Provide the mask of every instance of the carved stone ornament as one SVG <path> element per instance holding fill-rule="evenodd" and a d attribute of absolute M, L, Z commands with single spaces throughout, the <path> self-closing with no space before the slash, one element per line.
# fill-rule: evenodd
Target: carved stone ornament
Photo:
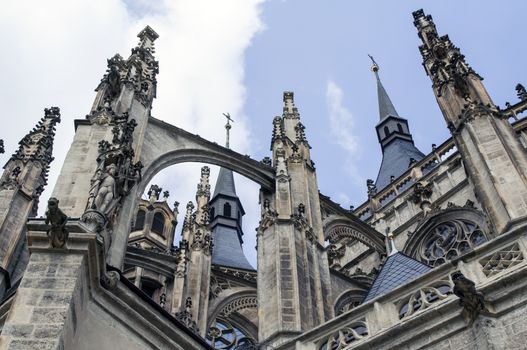
<path fill-rule="evenodd" d="M 202 233 L 201 230 L 197 230 L 195 233 L 192 245 L 191 244 L 192 249 L 197 251 L 199 250 L 203 250 L 203 252 L 207 255 L 211 254 L 214 246 L 212 240 L 212 236 L 210 232 Z"/>
<path fill-rule="evenodd" d="M 162 188 L 155 184 L 151 185 L 149 190 L 147 193 L 149 197 L 149 200 L 150 204 L 154 204 L 158 199 L 159 201 L 159 197 L 162 191 Z"/>
<path fill-rule="evenodd" d="M 468 325 L 473 325 L 472 324 L 480 313 L 486 313 L 488 311 L 485 305 L 485 300 L 484 295 L 476 290 L 475 283 L 464 276 L 461 272 L 458 271 L 452 274 L 452 279 L 454 284 L 453 293 L 459 297 L 459 305 L 463 307 L 463 315 Z"/>
<path fill-rule="evenodd" d="M 57 106 L 44 109 L 44 116 L 30 132 L 24 136 L 19 143 L 19 147 L 15 153 L 11 156 L 10 160 L 6 166 L 6 170 L 3 175 L 0 181 L 0 189 L 14 189 L 19 187 L 19 175 L 25 172 L 26 166 L 30 163 L 39 163 L 42 170 L 35 188 L 39 186 L 45 186 L 47 183 L 47 178 L 50 164 L 53 160 L 52 154 L 56 123 L 60 123 L 60 110 Z"/>
<path fill-rule="evenodd" d="M 201 171 L 200 182 L 197 186 L 197 189 L 196 196 L 201 196 L 210 197 L 210 186 L 209 181 L 210 173 L 210 169 L 207 165 L 201 168 Z"/>
<path fill-rule="evenodd" d="M 0 189 L 10 190 L 14 190 L 20 186 L 18 179 L 21 172 L 21 168 L 19 166 L 15 166 L 11 172 L 7 173 L 7 177 L 0 183 Z"/>
<path fill-rule="evenodd" d="M 522 101 L 523 101 L 527 100 L 527 91 L 523 85 L 519 83 L 518 83 L 515 88 L 517 93 L 518 98 Z"/>
<path fill-rule="evenodd" d="M 413 193 L 409 197 L 415 204 L 419 205 L 422 210 L 426 212 L 430 211 L 430 198 L 432 194 L 433 183 L 428 183 L 418 182 L 414 184 Z"/>
<path fill-rule="evenodd" d="M 113 138 L 111 143 L 104 140 L 99 143 L 99 155 L 97 159 L 98 166 L 91 181 L 90 195 L 87 203 L 86 210 L 96 210 L 105 215 L 108 220 L 107 223 L 111 225 L 116 217 L 123 198 L 129 193 L 131 189 L 141 178 L 141 172 L 143 165 L 139 162 L 133 164 L 134 152 L 132 147 L 133 137 L 133 132 L 137 124 L 133 119 L 129 121 L 127 113 L 117 119 L 112 130 Z"/>
<path fill-rule="evenodd" d="M 199 330 L 197 326 L 195 321 L 193 320 L 193 316 L 191 311 L 192 305 L 192 301 L 191 297 L 187 297 L 185 304 L 185 309 L 175 314 L 175 318 L 185 325 L 188 328 L 192 331 L 197 334 L 199 333 Z"/>
<path fill-rule="evenodd" d="M 105 227 L 106 223 L 106 218 L 103 214 L 96 210 L 86 210 L 81 217 L 81 222 L 82 222 L 93 232 L 99 232 Z"/>
<path fill-rule="evenodd" d="M 0 139 L 0 154 L 1 154 L 5 153 L 4 144 L 4 140 Z"/>
<path fill-rule="evenodd" d="M 183 239 L 180 243 L 179 246 L 176 251 L 176 262 L 175 277 L 178 278 L 182 278 L 186 276 L 187 268 L 187 266 L 189 259 L 187 256 L 188 246 L 188 241 L 187 241 Z"/>
<path fill-rule="evenodd" d="M 101 277 L 100 281 L 102 286 L 107 289 L 114 289 L 117 285 L 118 282 L 120 278 L 119 273 L 116 271 L 106 271 Z"/>
<path fill-rule="evenodd" d="M 64 248 L 66 245 L 68 239 L 69 233 L 66 227 L 66 225 L 68 218 L 62 211 L 59 207 L 59 200 L 53 197 L 48 200 L 48 207 L 46 213 L 45 224 L 50 226 L 47 232 L 47 235 L 50 241 L 50 246 L 54 248 Z"/>
<path fill-rule="evenodd" d="M 270 199 L 266 198 L 264 200 L 261 217 L 258 228 L 256 229 L 258 232 L 262 232 L 273 225 L 276 221 L 278 214 L 276 211 L 271 209 Z"/>
<path fill-rule="evenodd" d="M 368 329 L 366 323 L 363 321 L 359 322 L 355 322 L 347 326 L 342 328 L 335 332 L 330 335 L 326 341 L 322 343 L 321 349 L 342 350 L 349 347 L 350 344 L 363 338 L 368 336 Z"/>

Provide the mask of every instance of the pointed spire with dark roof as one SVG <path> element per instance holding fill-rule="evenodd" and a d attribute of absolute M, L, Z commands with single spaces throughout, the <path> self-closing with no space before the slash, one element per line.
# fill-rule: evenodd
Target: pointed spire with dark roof
<path fill-rule="evenodd" d="M 399 116 L 381 81 L 378 73 L 379 67 L 372 56 L 368 55 L 372 61 L 372 65 L 371 70 L 375 73 L 377 83 L 378 97 L 379 110 L 380 122 L 388 116 L 400 117 Z"/>
<path fill-rule="evenodd" d="M 232 170 L 221 167 L 219 173 L 215 187 L 213 196 L 209 204 L 211 208 L 211 225 L 214 243 L 212 255 L 212 264 L 249 270 L 254 270 L 243 253 L 242 246 L 243 240 L 242 221 L 242 217 L 245 213 L 242 205 L 236 193 L 234 178 Z M 223 115 L 227 118 L 226 129 L 226 147 L 229 148 L 229 134 L 232 120 L 228 113 Z"/>
<path fill-rule="evenodd" d="M 371 55 L 372 64 L 371 70 L 375 73 L 377 83 L 379 110 L 380 120 L 376 127 L 377 135 L 383 154 L 383 158 L 379 172 L 375 184 L 379 192 L 390 183 L 392 178 L 396 178 L 403 174 L 408 168 L 412 159 L 419 162 L 425 155 L 415 147 L 412 136 L 409 130 L 409 126 L 407 120 L 399 116 L 379 78 L 379 67 Z"/>

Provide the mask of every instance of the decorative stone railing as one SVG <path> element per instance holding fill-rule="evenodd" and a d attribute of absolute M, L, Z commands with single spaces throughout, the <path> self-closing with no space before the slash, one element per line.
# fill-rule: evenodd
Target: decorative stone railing
<path fill-rule="evenodd" d="M 343 314 L 279 346 L 275 350 L 331 350 L 385 348 L 380 345 L 383 341 L 398 341 L 399 337 L 404 338 L 407 346 L 416 335 L 414 326 L 418 324 L 424 329 L 445 322 L 453 322 L 453 318 L 457 318 L 459 327 L 467 327 L 462 316 L 463 307 L 459 304 L 459 298 L 453 293 L 454 283 L 451 276 L 456 272 L 460 272 L 468 279 L 474 282 L 478 292 L 483 293 L 491 311 L 496 313 L 505 312 L 499 310 L 499 301 L 514 292 L 521 293 L 520 285 L 527 283 L 527 265 L 524 258 L 527 253 L 527 221 L 513 231 L 503 234 L 465 254 L 433 269 L 416 279 L 368 302 L 358 306 Z M 456 332 L 452 323 L 450 329 L 443 328 L 443 332 Z M 433 334 L 428 341 L 433 342 Z"/>

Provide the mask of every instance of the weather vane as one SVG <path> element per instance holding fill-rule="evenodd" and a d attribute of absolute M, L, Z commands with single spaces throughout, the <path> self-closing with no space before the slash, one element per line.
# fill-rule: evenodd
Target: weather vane
<path fill-rule="evenodd" d="M 227 122 L 225 126 L 226 130 L 226 147 L 229 148 L 229 140 L 230 136 L 229 132 L 231 128 L 230 122 L 234 122 L 234 121 L 231 117 L 229 113 L 223 113 L 223 116 L 225 116 L 227 120 Z"/>

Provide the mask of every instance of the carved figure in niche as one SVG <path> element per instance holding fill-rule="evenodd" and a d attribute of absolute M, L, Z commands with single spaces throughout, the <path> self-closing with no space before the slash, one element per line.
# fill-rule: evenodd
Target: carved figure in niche
<path fill-rule="evenodd" d="M 63 248 L 66 244 L 69 234 L 68 230 L 66 229 L 67 217 L 60 209 L 58 205 L 59 204 L 59 200 L 53 197 L 48 200 L 48 208 L 45 214 L 46 214 L 45 224 L 47 225 L 50 224 L 51 226 L 47 233 L 48 239 L 49 237 L 51 247 L 56 248 Z"/>
<path fill-rule="evenodd" d="M 121 81 L 119 72 L 117 68 L 116 62 L 112 59 L 113 60 L 108 60 L 108 66 L 107 85 L 108 83 L 107 92 L 108 96 L 112 99 L 116 98 L 119 94 L 120 90 Z"/>
<path fill-rule="evenodd" d="M 464 276 L 461 272 L 458 271 L 452 274 L 452 279 L 454 283 L 453 293 L 460 298 L 459 303 L 464 308 L 463 313 L 465 318 L 469 324 L 472 324 L 480 312 L 488 312 L 488 311 L 484 303 L 484 295 L 476 290 L 475 283 Z"/>
<path fill-rule="evenodd" d="M 452 64 L 448 66 L 450 76 L 454 84 L 456 91 L 462 98 L 466 99 L 470 97 L 470 92 L 466 77 L 460 70 L 456 65 L 456 63 L 452 63 Z M 457 57 L 454 57 L 453 60 L 457 59 Z"/>
<path fill-rule="evenodd" d="M 96 183 L 93 189 L 92 195 L 94 199 L 92 206 L 92 209 L 96 209 L 100 212 L 105 213 L 111 203 L 117 196 L 115 175 L 116 175 L 117 168 L 115 164 L 111 163 L 104 170 L 104 171 L 96 181 Z"/>

